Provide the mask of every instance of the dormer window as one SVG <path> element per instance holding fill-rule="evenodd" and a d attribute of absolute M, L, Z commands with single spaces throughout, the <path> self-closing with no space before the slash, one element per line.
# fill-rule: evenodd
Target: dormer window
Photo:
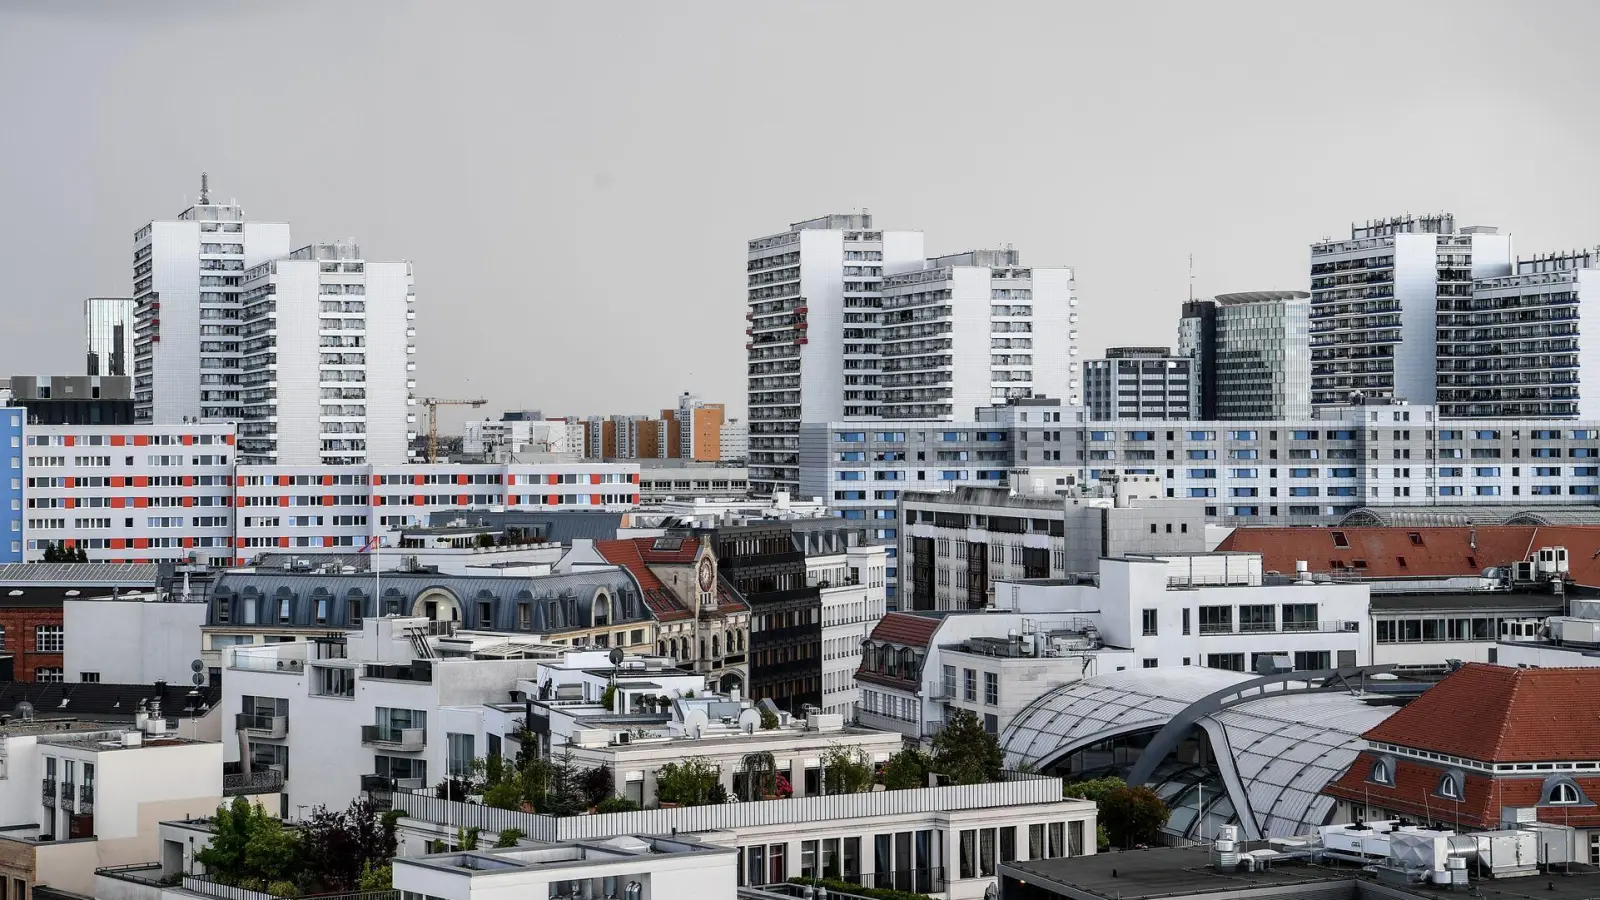
<path fill-rule="evenodd" d="M 1444 798 L 1458 801 L 1462 799 L 1461 788 L 1458 778 L 1452 774 L 1445 774 L 1439 779 L 1437 791 L 1438 795 Z"/>
<path fill-rule="evenodd" d="M 1380 759 L 1373 764 L 1370 773 L 1370 781 L 1381 785 L 1392 786 L 1393 782 L 1393 774 L 1389 762 Z"/>
<path fill-rule="evenodd" d="M 1577 804 L 1583 799 L 1577 788 L 1570 783 L 1562 782 L 1552 786 L 1547 795 L 1548 802 L 1552 804 Z"/>

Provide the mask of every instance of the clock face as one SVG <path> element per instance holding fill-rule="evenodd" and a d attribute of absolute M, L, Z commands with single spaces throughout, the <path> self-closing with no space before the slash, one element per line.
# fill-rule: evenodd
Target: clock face
<path fill-rule="evenodd" d="M 698 577 L 698 584 L 701 591 L 708 592 L 712 590 L 714 579 L 714 572 L 712 563 L 709 558 L 703 558 L 699 564 Z"/>

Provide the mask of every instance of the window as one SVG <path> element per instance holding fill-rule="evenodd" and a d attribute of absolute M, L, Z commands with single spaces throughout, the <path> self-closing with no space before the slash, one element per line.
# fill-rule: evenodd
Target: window
<path fill-rule="evenodd" d="M 1347 548 L 1350 546 L 1346 534 L 1340 531 L 1335 531 L 1331 533 L 1335 548 Z"/>
<path fill-rule="evenodd" d="M 99 672 L 80 672 L 80 682 L 87 683 L 99 683 L 101 680 Z"/>
<path fill-rule="evenodd" d="M 1142 632 L 1144 636 L 1155 636 L 1158 634 L 1157 609 L 1144 609 L 1142 612 Z"/>
<path fill-rule="evenodd" d="M 1142 668 L 1151 669 L 1158 667 L 1158 658 L 1144 658 L 1142 661 Z"/>
<path fill-rule="evenodd" d="M 39 683 L 60 683 L 64 682 L 64 673 L 62 667 L 39 667 L 35 669 L 35 681 Z"/>
<path fill-rule="evenodd" d="M 1191 612 L 1189 608 L 1184 608 L 1182 611 L 1182 634 L 1187 635 L 1191 634 Z"/>
<path fill-rule="evenodd" d="M 984 675 L 984 701 L 986 705 L 998 705 L 998 677 L 997 673 L 987 672 Z"/>
<path fill-rule="evenodd" d="M 1233 610 L 1231 606 L 1203 606 L 1199 608 L 1200 628 L 1200 634 L 1228 633 L 1233 631 L 1232 618 Z"/>
<path fill-rule="evenodd" d="M 1576 787 L 1569 783 L 1561 782 L 1552 787 L 1548 795 L 1548 802 L 1554 804 L 1575 804 L 1580 802 L 1582 798 Z"/>
<path fill-rule="evenodd" d="M 447 733 L 447 763 L 449 776 L 463 778 L 471 774 L 472 764 L 475 758 L 474 735 L 469 733 Z"/>
<path fill-rule="evenodd" d="M 63 625 L 41 625 L 36 627 L 35 651 L 45 653 L 62 653 L 64 648 Z"/>
<path fill-rule="evenodd" d="M 1321 671 L 1331 668 L 1330 651 L 1296 651 L 1293 656 L 1294 669 L 1298 671 Z"/>
<path fill-rule="evenodd" d="M 1438 780 L 1437 792 L 1440 797 L 1452 800 L 1462 800 L 1460 785 L 1455 775 L 1445 774 Z"/>
<path fill-rule="evenodd" d="M 1384 785 L 1392 785 L 1393 781 L 1393 776 L 1389 763 L 1385 760 L 1378 760 L 1372 766 L 1369 775 L 1369 780 L 1377 784 Z"/>
<path fill-rule="evenodd" d="M 972 669 L 964 669 L 964 687 L 963 696 L 966 701 L 976 701 L 976 672 Z"/>

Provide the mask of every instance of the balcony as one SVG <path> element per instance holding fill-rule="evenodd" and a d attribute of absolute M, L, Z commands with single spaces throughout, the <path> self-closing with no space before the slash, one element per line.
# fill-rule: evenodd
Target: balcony
<path fill-rule="evenodd" d="M 245 731 L 249 736 L 270 739 L 285 739 L 287 732 L 287 717 L 245 713 L 241 713 L 236 715 L 236 729 Z"/>
<path fill-rule="evenodd" d="M 1348 620 L 1331 620 L 1329 621 L 1294 621 L 1282 623 L 1281 627 L 1275 628 L 1263 624 L 1245 623 L 1236 626 L 1228 623 L 1211 624 L 1202 622 L 1199 626 L 1199 634 L 1203 636 L 1222 635 L 1247 635 L 1289 633 L 1343 633 L 1360 631 L 1360 621 Z"/>
<path fill-rule="evenodd" d="M 94 801 L 94 786 L 91 784 L 85 784 L 80 788 L 77 805 L 77 811 L 80 813 L 89 813 L 93 811 Z"/>
<path fill-rule="evenodd" d="M 422 752 L 426 745 L 426 730 L 421 728 L 392 728 L 373 725 L 363 725 L 361 732 L 361 743 L 366 746 L 402 752 Z"/>
<path fill-rule="evenodd" d="M 269 768 L 264 770 L 247 773 L 223 774 L 223 796 L 235 796 L 281 792 L 284 784 L 284 774 L 276 768 Z"/>
<path fill-rule="evenodd" d="M 59 799 L 63 807 L 67 808 L 71 808 L 75 805 L 76 797 L 76 785 L 70 782 L 66 782 L 61 785 Z"/>
<path fill-rule="evenodd" d="M 44 806 L 53 807 L 56 805 L 56 792 L 57 784 L 55 779 L 47 778 L 42 781 L 42 801 Z"/>
<path fill-rule="evenodd" d="M 419 778 L 392 778 L 373 774 L 361 776 L 361 791 L 366 792 L 404 792 L 419 791 L 424 788 L 423 780 Z"/>

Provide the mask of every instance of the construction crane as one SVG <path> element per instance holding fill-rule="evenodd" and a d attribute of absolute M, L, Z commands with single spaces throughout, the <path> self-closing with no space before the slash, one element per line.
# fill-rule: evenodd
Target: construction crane
<path fill-rule="evenodd" d="M 427 455 L 429 464 L 437 461 L 438 441 L 437 418 L 437 407 L 442 406 L 470 406 L 476 409 L 485 405 L 487 401 L 482 399 L 468 400 L 458 400 L 435 398 L 422 398 L 420 402 L 427 407 L 428 417 L 428 438 Z"/>

